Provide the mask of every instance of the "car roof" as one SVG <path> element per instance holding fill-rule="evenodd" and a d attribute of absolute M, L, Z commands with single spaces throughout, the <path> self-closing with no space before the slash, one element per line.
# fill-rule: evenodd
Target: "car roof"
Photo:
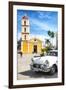
<path fill-rule="evenodd" d="M 58 52 L 58 50 L 51 50 L 48 52 Z"/>

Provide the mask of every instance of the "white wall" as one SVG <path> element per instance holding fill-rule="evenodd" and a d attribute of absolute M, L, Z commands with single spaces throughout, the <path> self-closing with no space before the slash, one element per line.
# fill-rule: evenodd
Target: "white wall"
<path fill-rule="evenodd" d="M 8 55 L 9 57 L 8 52 L 8 31 L 9 33 L 8 28 L 8 1 L 10 0 L 0 0 L 0 90 L 8 90 Z M 55 89 L 60 90 L 58 89 L 63 90 L 65 90 L 66 86 L 66 84 L 64 86 L 60 86 L 46 87 L 31 88 L 22 88 L 25 90 L 34 90 L 32 89 L 37 90 L 35 89 L 41 90 L 39 89 L 45 90 L 43 89 L 50 90 L 57 90 Z M 65 6 L 66 9 L 66 5 L 65 0 L 23 0 L 22 1 L 32 2 L 36 2 L 43 3 L 41 2 L 51 3 L 55 3 L 53 4 L 58 3 L 59 3 L 63 4 L 64 2 Z M 65 78 L 65 83 L 66 83 L 66 79 Z M 13 1 L 17 1 L 17 0 L 15 0 Z M 66 64 L 66 62 L 64 63 Z M 66 65 L 64 66 L 66 67 Z M 18 88 L 17 90 L 19 90 Z M 21 1 L 19 0 L 18 1 Z M 65 20 L 66 22 L 66 19 Z M 66 35 L 66 32 L 65 33 Z M 66 36 L 65 37 L 66 39 Z"/>

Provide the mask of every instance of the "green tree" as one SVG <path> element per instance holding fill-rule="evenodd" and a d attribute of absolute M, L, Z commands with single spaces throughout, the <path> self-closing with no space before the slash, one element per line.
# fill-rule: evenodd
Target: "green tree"
<path fill-rule="evenodd" d="M 51 32 L 52 43 L 53 43 L 54 33 L 55 32 Z"/>
<path fill-rule="evenodd" d="M 46 52 L 46 48 L 42 48 L 41 50 L 41 54 L 39 55 L 44 56 L 44 52 Z"/>
<path fill-rule="evenodd" d="M 49 30 L 48 33 L 49 37 L 52 38 L 52 44 L 53 42 L 54 34 L 55 33 Z"/>
<path fill-rule="evenodd" d="M 48 34 L 50 37 L 51 35 L 51 31 L 49 29 Z"/>
<path fill-rule="evenodd" d="M 48 40 L 47 38 L 45 42 L 49 47 L 50 43 L 49 38 Z"/>
<path fill-rule="evenodd" d="M 20 38 L 17 42 L 17 49 L 20 50 L 21 48 L 21 43 L 22 39 Z"/>

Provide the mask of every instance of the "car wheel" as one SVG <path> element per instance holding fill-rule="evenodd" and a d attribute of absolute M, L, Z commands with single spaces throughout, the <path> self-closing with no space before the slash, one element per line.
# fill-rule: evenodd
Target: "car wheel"
<path fill-rule="evenodd" d="M 55 74 L 56 70 L 56 66 L 52 66 L 50 72 L 51 75 Z"/>

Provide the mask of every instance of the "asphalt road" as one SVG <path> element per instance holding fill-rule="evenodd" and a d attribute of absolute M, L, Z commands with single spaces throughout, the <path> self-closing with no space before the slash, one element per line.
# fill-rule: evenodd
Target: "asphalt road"
<path fill-rule="evenodd" d="M 25 54 L 21 57 L 18 53 L 18 69 L 17 73 L 18 71 L 17 79 L 20 80 L 34 79 L 37 78 L 57 78 L 58 74 L 56 72 L 54 75 L 50 75 L 50 73 L 39 72 L 37 73 L 30 70 L 30 67 L 31 59 L 33 56 L 33 54 Z"/>

